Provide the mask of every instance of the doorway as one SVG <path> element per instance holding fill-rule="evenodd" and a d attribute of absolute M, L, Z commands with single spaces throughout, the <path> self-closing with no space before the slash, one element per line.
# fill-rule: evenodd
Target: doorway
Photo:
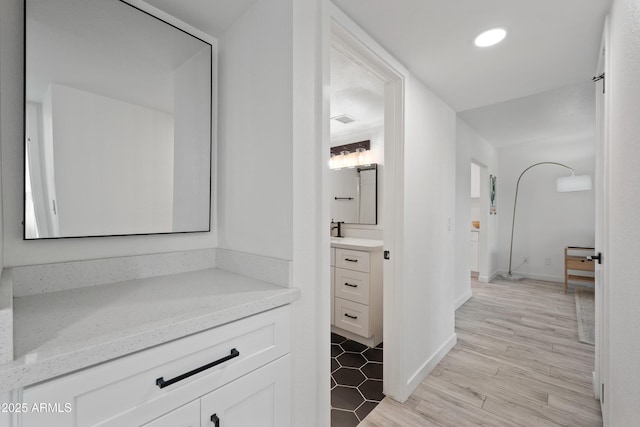
<path fill-rule="evenodd" d="M 401 160 L 396 154 L 402 148 L 403 99 L 404 81 L 402 75 L 397 72 L 373 50 L 366 46 L 354 36 L 353 28 L 345 29 L 351 25 L 348 18 L 343 19 L 337 10 L 333 14 L 330 29 L 330 47 L 378 79 L 381 84 L 382 92 L 383 117 L 381 119 L 382 126 L 377 129 L 382 141 L 380 155 L 383 167 L 378 180 L 382 200 L 378 207 L 379 223 L 375 226 L 347 226 L 347 234 L 361 238 L 377 237 L 383 242 L 384 250 L 394 254 L 398 237 L 394 232 L 397 221 L 401 221 L 402 206 L 397 199 L 397 186 L 403 182 L 395 177 Z M 397 272 L 392 257 L 381 262 L 382 287 L 383 341 L 381 372 L 382 392 L 380 397 L 397 395 L 401 386 L 395 382 L 400 378 L 399 354 L 394 344 L 394 331 L 398 330 L 398 320 L 394 317 L 393 296 L 396 290 L 394 286 Z M 363 396 L 363 402 L 353 411 L 357 421 L 364 418 L 373 400 Z M 323 169 L 323 185 L 328 186 L 330 179 L 328 167 Z M 334 419 L 332 410 L 332 421 L 334 425 L 349 425 Z M 331 143 L 327 140 L 323 149 L 329 152 Z M 324 203 L 330 203 L 328 196 Z M 333 111 L 329 116 L 334 117 Z"/>

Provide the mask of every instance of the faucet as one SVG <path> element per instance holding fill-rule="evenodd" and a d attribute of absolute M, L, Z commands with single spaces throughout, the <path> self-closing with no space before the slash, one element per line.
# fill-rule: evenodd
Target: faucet
<path fill-rule="evenodd" d="M 335 229 L 337 229 L 337 234 L 338 235 L 334 236 L 340 238 L 345 237 L 341 235 L 341 224 L 345 222 L 337 221 L 339 222 L 335 222 L 334 223 L 333 218 L 331 222 L 332 226 L 330 231 L 332 231 Z M 336 224 L 334 227 L 333 224 Z"/>

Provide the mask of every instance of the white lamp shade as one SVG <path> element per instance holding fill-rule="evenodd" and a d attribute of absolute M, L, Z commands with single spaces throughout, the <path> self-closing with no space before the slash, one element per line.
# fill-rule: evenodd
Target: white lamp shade
<path fill-rule="evenodd" d="M 592 189 L 592 181 L 590 175 L 585 175 L 575 176 L 574 175 L 567 177 L 561 177 L 557 179 L 557 192 L 563 192 L 584 191 Z"/>

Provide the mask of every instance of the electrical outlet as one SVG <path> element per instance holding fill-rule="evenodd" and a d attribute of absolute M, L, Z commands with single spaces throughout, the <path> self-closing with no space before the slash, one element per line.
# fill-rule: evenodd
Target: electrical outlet
<path fill-rule="evenodd" d="M 544 265 L 549 266 L 552 264 L 551 259 L 552 258 L 545 258 L 545 260 Z"/>
<path fill-rule="evenodd" d="M 523 258 L 523 264 L 528 264 L 529 262 L 529 258 L 530 257 L 526 256 L 524 257 Z"/>

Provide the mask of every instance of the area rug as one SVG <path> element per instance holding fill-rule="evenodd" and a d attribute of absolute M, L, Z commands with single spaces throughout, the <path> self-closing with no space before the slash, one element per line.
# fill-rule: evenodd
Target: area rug
<path fill-rule="evenodd" d="M 593 345 L 595 344 L 595 300 L 593 290 L 581 288 L 575 288 L 575 295 L 578 331 L 578 335 L 579 341 L 585 343 Z"/>

